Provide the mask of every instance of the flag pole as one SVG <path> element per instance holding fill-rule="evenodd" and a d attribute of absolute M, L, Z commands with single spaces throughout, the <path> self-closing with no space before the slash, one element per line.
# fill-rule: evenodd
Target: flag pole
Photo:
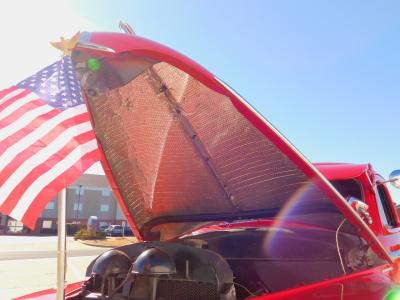
<path fill-rule="evenodd" d="M 64 296 L 66 268 L 66 190 L 64 187 L 60 192 L 58 196 L 58 232 L 57 255 L 57 295 L 56 300 L 64 300 Z"/>

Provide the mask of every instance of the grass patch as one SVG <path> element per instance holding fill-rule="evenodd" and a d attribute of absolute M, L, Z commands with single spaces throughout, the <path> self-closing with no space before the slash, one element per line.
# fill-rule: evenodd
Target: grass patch
<path fill-rule="evenodd" d="M 74 239 L 76 240 L 80 239 L 81 240 L 93 240 L 106 239 L 106 235 L 105 232 L 95 232 L 89 231 L 85 229 L 81 229 L 74 234 Z"/>

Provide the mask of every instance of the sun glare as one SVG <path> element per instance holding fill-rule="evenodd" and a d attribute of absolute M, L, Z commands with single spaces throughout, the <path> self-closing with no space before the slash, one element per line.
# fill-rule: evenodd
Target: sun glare
<path fill-rule="evenodd" d="M 5 12 L 0 19 L 0 28 L 1 46 L 0 65 L 3 69 L 0 73 L 0 90 L 14 85 L 52 63 L 60 58 L 61 52 L 50 45 L 50 41 L 59 41 L 61 36 L 68 38 L 78 31 L 99 31 L 99 27 L 88 20 L 80 16 L 74 9 L 69 1 L 52 1 L 48 0 L 38 1 L 28 1 L 14 0 L 1 2 L 0 7 L 1 11 Z M 97 163 L 89 169 L 87 173 L 103 174 L 100 164 Z"/>
<path fill-rule="evenodd" d="M 17 83 L 27 77 L 44 67 L 52 63 L 60 57 L 60 53 L 49 44 L 50 41 L 55 41 L 59 40 L 61 36 L 69 37 L 78 31 L 93 30 L 95 25 L 74 12 L 68 1 L 28 1 L 15 0 L 1 2 L 1 9 L 4 13 L 0 19 L 0 35 L 2 40 L 1 45 L 2 47 L 0 59 L 0 64 L 2 68 L 0 75 L 0 90 Z"/>

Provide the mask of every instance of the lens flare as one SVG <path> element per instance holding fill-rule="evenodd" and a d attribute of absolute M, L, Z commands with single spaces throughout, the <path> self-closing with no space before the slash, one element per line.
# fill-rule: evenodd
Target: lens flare
<path fill-rule="evenodd" d="M 291 217 L 296 211 L 296 209 L 303 205 L 303 200 L 307 199 L 311 192 L 315 190 L 315 186 L 313 183 L 307 182 L 298 189 L 290 198 L 285 204 L 280 211 L 274 220 L 274 221 L 268 232 L 264 241 L 264 251 L 270 252 L 273 251 L 274 245 L 279 239 L 278 237 L 281 232 L 287 234 L 288 230 L 284 230 L 285 222 L 290 221 Z"/>
<path fill-rule="evenodd" d="M 400 300 L 400 288 L 398 287 L 390 289 L 384 297 L 384 300 Z"/>
<path fill-rule="evenodd" d="M 89 58 L 87 61 L 87 66 L 90 70 L 95 71 L 96 71 L 100 70 L 101 66 L 101 62 L 96 58 Z"/>

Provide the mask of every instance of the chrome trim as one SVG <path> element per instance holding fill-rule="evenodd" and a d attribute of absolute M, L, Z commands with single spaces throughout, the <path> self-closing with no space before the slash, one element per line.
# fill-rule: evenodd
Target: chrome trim
<path fill-rule="evenodd" d="M 97 44 L 88 42 L 78 42 L 77 45 L 77 47 L 85 48 L 94 50 L 107 52 L 111 53 L 115 53 L 116 52 L 114 49 Z"/>
<path fill-rule="evenodd" d="M 393 270 L 393 267 L 391 266 L 389 267 L 388 267 L 382 270 L 382 273 L 387 273 Z"/>

